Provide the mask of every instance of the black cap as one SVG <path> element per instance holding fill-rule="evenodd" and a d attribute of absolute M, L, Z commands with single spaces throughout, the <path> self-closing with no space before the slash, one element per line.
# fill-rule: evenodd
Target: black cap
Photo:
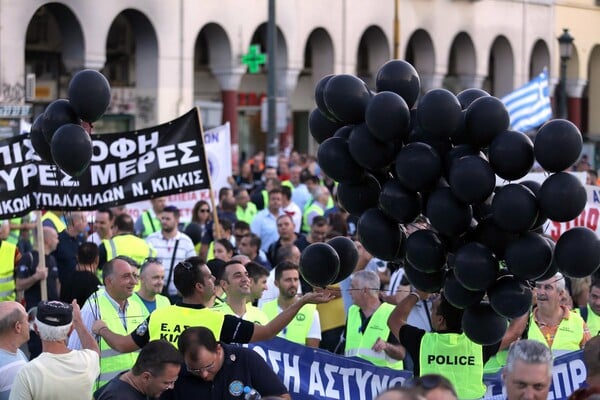
<path fill-rule="evenodd" d="M 37 307 L 37 313 L 36 317 L 38 321 L 51 326 L 64 326 L 70 324 L 72 320 L 73 307 L 69 304 L 58 301 L 41 301 Z"/>

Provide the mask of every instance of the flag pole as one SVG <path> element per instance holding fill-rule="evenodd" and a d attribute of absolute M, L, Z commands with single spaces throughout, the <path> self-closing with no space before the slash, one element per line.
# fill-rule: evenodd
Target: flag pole
<path fill-rule="evenodd" d="M 208 160 L 205 150 L 204 154 L 205 162 L 205 169 L 209 186 L 209 194 L 211 203 L 213 218 L 213 226 L 217 225 L 216 234 L 214 237 L 215 240 L 221 239 L 222 232 L 221 232 L 216 205 L 212 182 Z M 205 149 L 204 137 L 204 133 L 202 123 L 200 116 L 200 108 L 196 105 L 196 117 L 197 117 L 200 129 L 200 139 L 202 143 L 202 148 Z"/>
<path fill-rule="evenodd" d="M 38 267 L 46 268 L 45 261 L 45 249 L 43 233 L 42 214 L 40 210 L 35 211 L 36 215 L 36 226 L 38 255 L 39 255 Z M 48 301 L 47 282 L 47 278 L 45 278 L 40 281 L 40 285 L 41 301 Z"/>

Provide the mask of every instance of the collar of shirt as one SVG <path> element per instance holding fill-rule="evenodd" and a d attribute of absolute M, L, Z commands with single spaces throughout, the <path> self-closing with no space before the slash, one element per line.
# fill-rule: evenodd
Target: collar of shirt
<path fill-rule="evenodd" d="M 121 309 L 119 304 L 112 298 L 106 290 L 103 291 L 104 296 L 108 299 L 115 309 L 121 316 L 125 316 L 128 305 L 128 299 L 127 301 L 126 299 L 124 304 L 123 309 Z"/>
<path fill-rule="evenodd" d="M 570 311 L 566 306 L 562 305 L 560 305 L 560 307 L 562 311 L 562 317 L 561 321 L 564 320 L 568 320 L 570 317 Z M 534 319 L 536 323 L 540 326 L 550 326 L 538 320 L 537 314 L 538 308 L 536 307 L 533 314 Z M 557 327 L 560 323 L 556 325 Z"/>
<path fill-rule="evenodd" d="M 202 304 L 193 304 L 180 302 L 176 304 L 177 306 L 186 308 L 197 309 L 202 309 L 206 307 Z"/>

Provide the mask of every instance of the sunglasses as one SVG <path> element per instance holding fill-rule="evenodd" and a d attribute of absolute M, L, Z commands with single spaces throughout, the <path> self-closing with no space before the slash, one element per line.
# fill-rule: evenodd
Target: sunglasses
<path fill-rule="evenodd" d="M 404 386 L 408 388 L 421 388 L 427 391 L 437 388 L 443 388 L 452 391 L 455 396 L 456 394 L 455 389 L 450 381 L 446 378 L 440 375 L 434 374 L 428 374 L 418 377 L 414 377 L 406 381 Z"/>
<path fill-rule="evenodd" d="M 180 265 L 187 270 L 193 270 L 194 268 L 194 267 L 190 262 L 186 261 L 180 261 L 176 266 L 176 267 Z"/>
<path fill-rule="evenodd" d="M 200 209 L 199 211 L 202 213 L 208 213 L 211 211 L 208 209 Z"/>

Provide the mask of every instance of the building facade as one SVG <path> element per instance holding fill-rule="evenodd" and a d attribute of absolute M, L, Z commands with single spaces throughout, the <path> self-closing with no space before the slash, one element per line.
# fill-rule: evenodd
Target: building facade
<path fill-rule="evenodd" d="M 262 64 L 258 72 L 252 75 L 241 61 L 252 43 L 266 53 L 268 0 L 106 0 L 100 3 L 87 0 L 66 0 L 51 2 L 36 0 L 0 0 L 0 101 L 4 130 L 22 116 L 39 114 L 50 101 L 66 97 L 69 78 L 80 69 L 91 68 L 102 71 L 111 83 L 113 99 L 108 113 L 96 126 L 96 131 L 117 131 L 142 128 L 171 120 L 195 106 L 200 106 L 205 129 L 230 120 L 235 154 L 247 157 L 265 148 L 266 134 L 261 126 L 261 106 L 267 92 L 267 66 Z M 593 0 L 550 1 L 541 0 L 286 0 L 276 2 L 277 45 L 277 94 L 281 101 L 279 116 L 284 113 L 281 146 L 314 153 L 316 146 L 308 133 L 307 117 L 314 106 L 314 87 L 322 76 L 333 73 L 355 73 L 372 87 L 377 69 L 395 53 L 412 63 L 420 74 L 423 91 L 443 86 L 456 93 L 467 87 L 481 87 L 499 98 L 548 68 L 553 83 L 557 82 L 559 73 L 558 36 L 567 26 L 575 38 L 575 52 L 568 65 L 569 117 L 591 138 L 600 137 L 600 116 L 590 112 L 600 99 L 600 9 Z M 399 46 L 394 50 L 394 25 L 395 5 L 399 11 Z"/>

